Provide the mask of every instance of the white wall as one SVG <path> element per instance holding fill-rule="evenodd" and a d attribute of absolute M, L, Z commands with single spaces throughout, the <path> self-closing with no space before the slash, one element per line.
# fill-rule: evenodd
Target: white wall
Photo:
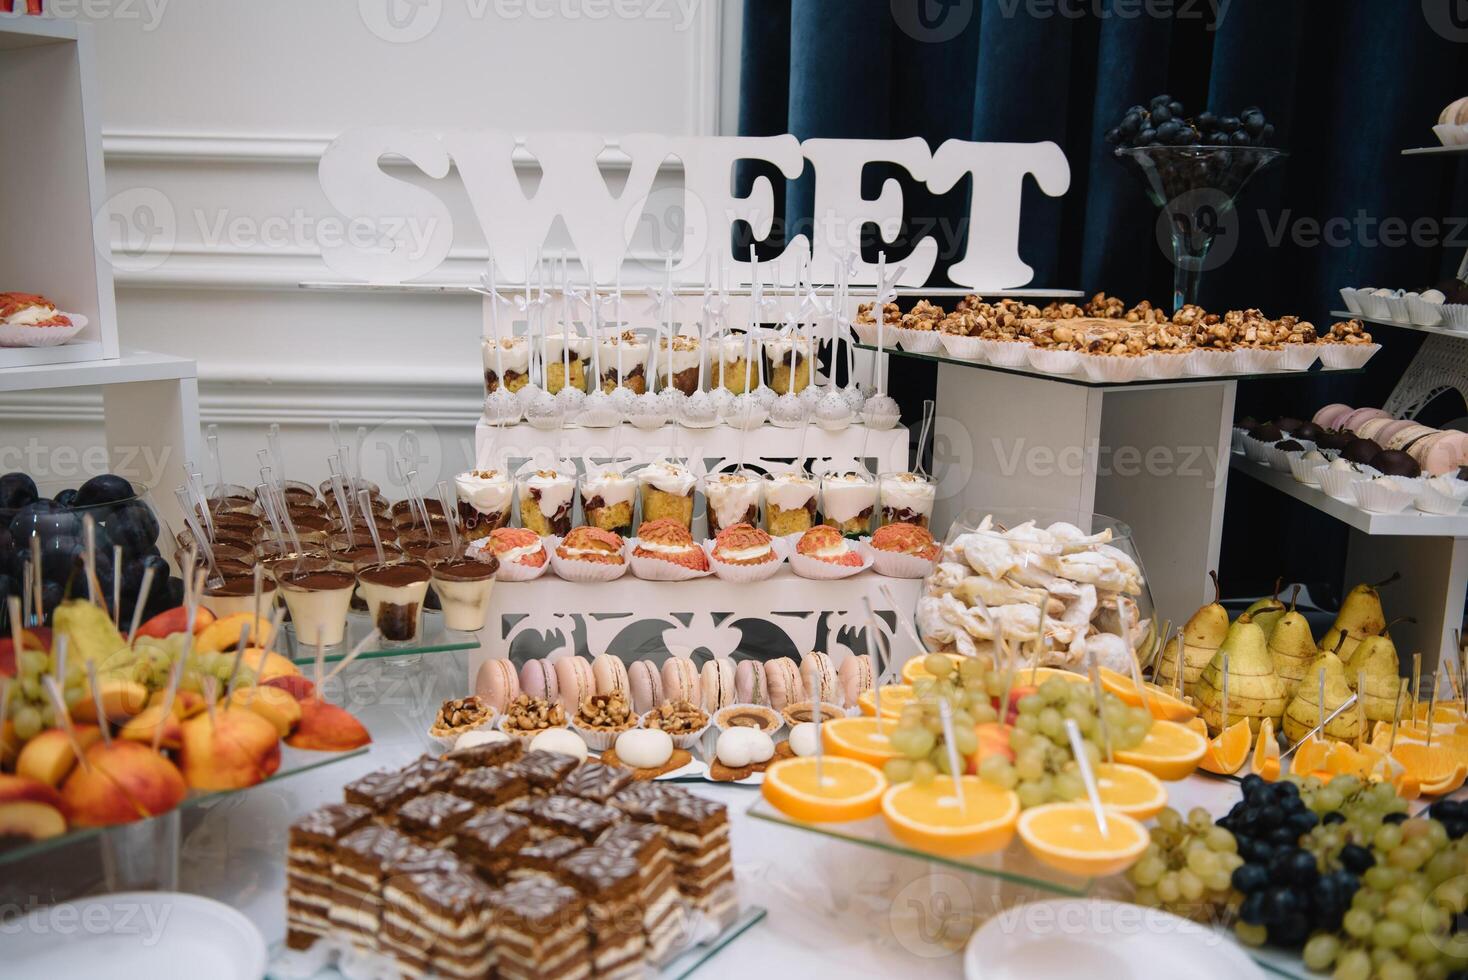
<path fill-rule="evenodd" d="M 108 191 L 133 225 L 123 242 L 135 248 L 114 260 L 122 345 L 192 356 L 199 363 L 202 422 L 220 425 L 228 480 L 251 483 L 267 425 L 280 422 L 291 475 L 324 477 L 328 422 L 367 426 L 393 444 L 405 427 L 418 433 L 427 472 L 440 465 L 444 478 L 463 465 L 482 395 L 477 357 L 481 307 L 469 297 L 302 291 L 300 281 L 332 278 L 319 258 L 315 220 L 330 214 L 317 183 L 316 163 L 324 144 L 346 128 L 382 123 L 495 128 L 705 134 L 731 131 L 736 119 L 740 0 L 90 0 L 99 51 Z M 100 442 L 100 397 L 75 392 L 0 397 L 0 446 L 34 437 L 46 446 L 86 447 Z M 463 282 L 476 276 L 486 252 L 461 193 L 453 186 L 435 188 L 449 203 L 461 233 L 440 278 Z M 55 15 L 71 15 L 77 0 L 50 0 Z M 390 8 L 406 15 L 398 31 L 387 24 Z M 163 474 L 165 489 L 177 484 L 177 469 Z"/>

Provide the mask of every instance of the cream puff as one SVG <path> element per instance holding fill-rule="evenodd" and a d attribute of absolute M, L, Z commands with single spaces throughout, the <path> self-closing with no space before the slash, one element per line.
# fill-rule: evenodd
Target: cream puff
<path fill-rule="evenodd" d="M 604 653 L 594 658 L 591 665 L 594 681 L 595 693 L 605 695 L 616 693 L 630 699 L 631 687 L 627 668 L 618 657 Z"/>
<path fill-rule="evenodd" d="M 778 711 L 783 710 L 787 705 L 800 702 L 805 700 L 804 684 L 794 661 L 783 657 L 771 660 L 765 663 L 765 677 L 771 707 Z"/>
<path fill-rule="evenodd" d="M 622 553 L 623 539 L 616 533 L 589 526 L 583 526 L 574 529 L 564 538 L 556 550 L 558 558 L 569 561 L 579 561 L 597 564 L 620 565 L 626 563 Z"/>
<path fill-rule="evenodd" d="M 713 554 L 717 560 L 726 564 L 743 566 L 758 565 L 778 560 L 770 535 L 750 525 L 741 523 L 724 529 L 716 536 Z"/>
<path fill-rule="evenodd" d="M 503 713 L 508 705 L 521 691 L 516 671 L 512 663 L 506 659 L 489 659 L 482 664 L 476 676 L 475 693 L 486 703 L 494 708 L 497 713 Z"/>
<path fill-rule="evenodd" d="M 814 697 L 818 687 L 820 700 L 826 703 L 839 705 L 843 703 L 836 672 L 829 656 L 822 652 L 811 652 L 804 655 L 799 668 L 801 679 L 809 696 Z"/>
<path fill-rule="evenodd" d="M 818 525 L 803 533 L 796 544 L 796 552 L 801 555 L 834 565 L 850 567 L 860 567 L 863 562 L 861 555 L 856 552 L 837 529 L 829 525 Z"/>
<path fill-rule="evenodd" d="M 630 695 L 634 709 L 640 716 L 660 704 L 664 700 L 661 673 L 655 664 L 647 660 L 635 661 L 627 670 Z"/>
<path fill-rule="evenodd" d="M 702 701 L 701 683 L 696 669 L 689 659 L 675 656 L 669 658 L 662 666 L 662 684 L 664 701 L 687 701 L 701 707 Z"/>
<path fill-rule="evenodd" d="M 871 539 L 871 546 L 877 550 L 892 553 L 909 555 L 931 561 L 937 558 L 939 549 L 930 532 L 919 525 L 899 522 L 886 524 L 875 532 Z"/>
<path fill-rule="evenodd" d="M 735 668 L 728 659 L 716 658 L 703 665 L 700 675 L 703 705 L 708 711 L 717 711 L 736 702 Z"/>
<path fill-rule="evenodd" d="M 554 666 L 559 692 L 560 703 L 568 716 L 574 716 L 582 701 L 596 692 L 595 680 L 591 665 L 585 658 L 574 655 L 556 661 Z"/>
<path fill-rule="evenodd" d="M 688 529 L 676 521 L 662 519 L 645 522 L 641 525 L 634 554 L 639 557 L 666 561 L 694 571 L 703 572 L 709 569 L 707 554 L 696 543 Z"/>
<path fill-rule="evenodd" d="M 523 528 L 510 528 L 500 527 L 490 532 L 490 548 L 497 559 L 503 564 L 512 563 L 537 568 L 545 565 L 548 555 L 539 535 L 533 531 Z"/>

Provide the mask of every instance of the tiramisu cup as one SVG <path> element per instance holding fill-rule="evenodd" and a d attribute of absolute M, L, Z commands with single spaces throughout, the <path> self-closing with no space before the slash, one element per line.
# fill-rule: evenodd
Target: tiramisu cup
<path fill-rule="evenodd" d="M 557 393 L 565 386 L 568 373 L 570 386 L 581 391 L 587 391 L 587 375 L 591 354 L 591 339 L 573 332 L 568 340 L 561 334 L 549 334 L 545 339 L 546 390 L 553 395 Z"/>
<path fill-rule="evenodd" d="M 815 525 L 818 484 L 813 477 L 797 472 L 770 474 L 765 480 L 764 496 L 765 504 L 765 528 L 770 534 L 779 537 L 808 530 Z"/>
<path fill-rule="evenodd" d="M 642 518 L 644 522 L 662 519 L 672 520 L 691 530 L 696 478 L 687 468 L 678 463 L 664 460 L 649 464 L 638 473 L 642 502 Z"/>
<path fill-rule="evenodd" d="M 676 335 L 672 342 L 671 367 L 672 373 L 670 382 L 668 341 L 666 337 L 659 339 L 656 372 L 660 388 L 675 387 L 686 395 L 691 395 L 698 390 L 698 371 L 702 355 L 700 341 L 696 336 Z"/>
<path fill-rule="evenodd" d="M 283 568 L 278 580 L 281 592 L 286 602 L 298 641 L 306 648 L 312 648 L 319 642 L 327 646 L 339 645 L 345 637 L 346 618 L 357 579 L 350 573 L 332 570 L 288 570 Z"/>
<path fill-rule="evenodd" d="M 576 483 L 571 477 L 554 470 L 539 470 L 522 477 L 519 482 L 519 495 L 522 526 L 542 536 L 567 535 L 572 527 L 572 514 Z"/>
<path fill-rule="evenodd" d="M 443 615 L 443 622 L 446 629 L 472 632 L 483 629 L 499 563 L 492 553 L 484 553 L 482 559 L 458 558 L 437 562 L 431 569 L 433 591 L 438 595 Z"/>
<path fill-rule="evenodd" d="M 218 586 L 206 587 L 201 598 L 201 604 L 217 618 L 243 613 L 253 615 L 256 609 L 253 575 L 226 577 Z M 262 579 L 262 592 L 259 609 L 267 615 L 274 610 L 277 596 L 277 584 L 267 576 Z"/>
<path fill-rule="evenodd" d="M 511 515 L 514 492 L 513 482 L 506 472 L 490 469 L 469 471 L 455 476 L 459 516 L 467 537 L 470 541 L 486 537 L 496 528 L 507 526 Z"/>
<path fill-rule="evenodd" d="M 651 350 L 648 344 L 630 330 L 618 335 L 604 335 L 599 344 L 599 365 L 601 373 L 601 390 L 609 394 L 620 385 L 642 395 L 650 389 L 647 374 L 649 357 Z"/>
<path fill-rule="evenodd" d="M 714 384 L 721 386 L 735 394 L 741 394 L 751 390 L 758 385 L 756 365 L 748 358 L 759 355 L 759 341 L 751 340 L 748 346 L 749 357 L 747 357 L 744 334 L 726 336 L 719 344 L 717 352 L 719 362 L 711 366 L 711 378 Z"/>
<path fill-rule="evenodd" d="M 637 492 L 637 480 L 614 469 L 607 469 L 586 474 L 580 477 L 580 493 L 586 524 L 625 536 L 630 536 L 634 525 L 634 511 Z"/>
<path fill-rule="evenodd" d="M 499 339 L 498 368 L 496 359 L 495 340 L 485 339 L 482 344 L 485 386 L 486 395 L 499 389 L 501 379 L 496 372 L 501 366 L 504 373 L 503 384 L 509 392 L 517 392 L 529 382 L 530 346 L 526 338 L 506 338 Z"/>
<path fill-rule="evenodd" d="M 766 340 L 763 345 L 768 386 L 778 394 L 798 393 L 810 385 L 811 377 L 811 342 L 805 338 L 794 338 L 781 336 Z M 792 372 L 792 347 L 794 351 L 794 367 Z"/>
<path fill-rule="evenodd" d="M 904 523 L 928 528 L 934 504 L 936 487 L 932 479 L 910 472 L 882 474 L 879 481 L 882 520 L 884 524 Z"/>
<path fill-rule="evenodd" d="M 821 509 L 825 523 L 834 525 L 844 534 L 867 534 L 870 529 L 878 498 L 878 483 L 867 474 L 855 472 L 841 474 L 826 474 L 821 481 Z"/>
<path fill-rule="evenodd" d="M 709 534 L 714 537 L 723 529 L 741 523 L 758 524 L 758 512 L 762 487 L 760 479 L 748 473 L 736 472 L 710 475 L 704 480 L 704 492 L 707 503 Z"/>
<path fill-rule="evenodd" d="M 393 564 L 372 564 L 357 568 L 358 588 L 367 604 L 372 621 L 387 642 L 410 643 L 417 639 L 423 606 L 431 576 L 429 566 L 415 561 Z"/>

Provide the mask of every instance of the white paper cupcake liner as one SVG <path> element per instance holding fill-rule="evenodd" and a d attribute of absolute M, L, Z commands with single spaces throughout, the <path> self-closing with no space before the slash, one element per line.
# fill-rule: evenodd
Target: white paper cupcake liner
<path fill-rule="evenodd" d="M 1452 146 L 1468 144 L 1468 125 L 1458 124 L 1436 124 L 1431 128 L 1443 146 Z"/>
<path fill-rule="evenodd" d="M 935 561 L 911 555 L 880 550 L 871 546 L 870 539 L 863 537 L 860 542 L 869 549 L 873 557 L 872 567 L 878 574 L 888 577 L 903 579 L 916 579 L 925 577 L 933 570 Z"/>
<path fill-rule="evenodd" d="M 1308 371 L 1319 357 L 1316 344 L 1301 344 L 1288 344 L 1284 345 L 1281 361 L 1283 370 L 1296 371 Z"/>
<path fill-rule="evenodd" d="M 869 428 L 875 431 L 883 431 L 893 429 L 900 420 L 900 413 L 881 414 L 871 413 L 864 409 L 861 416 L 864 424 Z"/>
<path fill-rule="evenodd" d="M 1362 509 L 1376 513 L 1395 514 L 1404 510 L 1413 503 L 1415 494 L 1409 491 L 1401 490 L 1378 481 L 1356 483 L 1355 491 L 1359 505 Z"/>
<path fill-rule="evenodd" d="M 996 367 L 1020 367 L 1026 364 L 1028 352 L 1034 348 L 1026 341 L 993 341 L 988 349 L 988 361 Z"/>
<path fill-rule="evenodd" d="M 1358 291 L 1352 287 L 1344 287 L 1339 290 L 1346 308 L 1350 312 L 1358 314 L 1363 313 L 1358 296 Z"/>
<path fill-rule="evenodd" d="M 861 343 L 868 345 L 875 345 L 878 326 L 875 322 L 871 323 L 865 323 L 853 322 L 851 325 L 852 329 Z"/>
<path fill-rule="evenodd" d="M 1190 353 L 1152 353 L 1145 357 L 1146 372 L 1149 377 L 1160 380 L 1168 380 L 1181 377 L 1188 371 L 1190 363 Z"/>
<path fill-rule="evenodd" d="M 524 732 L 517 730 L 508 730 L 503 726 L 508 715 L 502 714 L 496 718 L 495 729 L 515 738 L 527 743 L 542 732 L 557 728 L 569 728 L 569 725 L 551 726 L 547 728 L 528 732 Z"/>
<path fill-rule="evenodd" d="M 1145 359 L 1137 356 L 1094 355 L 1083 355 L 1083 364 L 1086 375 L 1092 381 L 1102 383 L 1127 383 L 1140 379 L 1146 367 Z"/>
<path fill-rule="evenodd" d="M 696 746 L 711 726 L 711 721 L 695 732 L 676 735 L 669 734 L 674 746 L 676 749 L 690 750 Z M 640 728 L 648 728 L 646 721 L 648 712 L 639 719 Z"/>
<path fill-rule="evenodd" d="M 1440 308 L 1444 317 L 1453 330 L 1468 330 L 1468 304 L 1444 304 Z"/>
<path fill-rule="evenodd" d="M 1320 358 L 1324 366 L 1329 369 L 1360 369 L 1381 349 L 1381 345 L 1373 343 L 1356 345 L 1336 343 L 1328 343 L 1320 346 Z"/>
<path fill-rule="evenodd" d="M 958 359 L 976 362 L 982 362 L 986 360 L 986 351 L 984 345 L 988 342 L 979 338 L 953 334 L 940 333 L 940 342 L 948 356 Z"/>
<path fill-rule="evenodd" d="M 849 566 L 837 565 L 812 557 L 796 553 L 792 550 L 789 558 L 792 570 L 800 577 L 815 580 L 836 580 L 852 577 L 873 567 L 874 558 L 873 549 L 860 541 L 849 542 L 850 548 L 862 557 L 862 563 L 858 566 Z"/>
<path fill-rule="evenodd" d="M 512 561 L 500 561 L 495 577 L 497 581 L 523 582 L 537 579 L 546 573 L 551 566 L 548 559 L 543 565 L 531 566 Z M 467 557 L 474 558 L 489 550 L 489 538 L 483 538 L 469 545 L 467 552 Z"/>
<path fill-rule="evenodd" d="M 1253 462 L 1267 466 L 1269 465 L 1269 451 L 1272 447 L 1271 443 L 1263 442 L 1251 436 L 1246 435 L 1243 440 L 1243 446 L 1246 458 Z"/>
<path fill-rule="evenodd" d="M 1401 296 L 1384 297 L 1391 320 L 1403 323 L 1410 323 L 1410 316 L 1405 297 Z"/>
<path fill-rule="evenodd" d="M 668 422 L 669 418 L 666 414 L 642 414 L 630 416 L 628 420 L 634 427 L 644 431 L 650 431 L 660 428 Z"/>
<path fill-rule="evenodd" d="M 1357 500 L 1355 488 L 1361 477 L 1356 473 L 1337 470 L 1327 467 L 1320 472 L 1319 477 L 1320 488 L 1329 495 L 1337 499 L 1354 504 Z"/>
<path fill-rule="evenodd" d="M 1292 472 L 1291 457 L 1301 457 L 1304 453 L 1314 448 L 1314 444 L 1306 440 L 1302 441 L 1298 440 L 1305 449 L 1298 451 L 1288 452 L 1279 449 L 1275 446 L 1268 446 L 1267 460 L 1270 468 L 1285 472 Z"/>
<path fill-rule="evenodd" d="M 1364 291 L 1358 291 L 1358 299 L 1363 315 L 1377 319 L 1390 319 L 1390 312 L 1384 297 L 1378 296 L 1373 293 Z"/>
<path fill-rule="evenodd" d="M 437 735 L 429 731 L 429 737 L 445 751 L 451 750 L 461 735 L 471 731 L 493 731 L 498 729 L 498 721 L 500 713 L 491 706 L 491 715 L 479 724 L 470 729 L 460 732 L 447 735 Z"/>
<path fill-rule="evenodd" d="M 1444 493 L 1430 485 L 1425 485 L 1414 499 L 1414 504 L 1417 509 L 1425 513 L 1439 515 L 1456 515 L 1462 508 L 1464 497 Z"/>
<path fill-rule="evenodd" d="M 854 416 L 848 415 L 843 418 L 837 419 L 827 419 L 815 418 L 815 424 L 822 430 L 828 432 L 837 432 L 842 431 L 850 426 L 854 420 Z"/>
<path fill-rule="evenodd" d="M 628 571 L 628 564 L 625 559 L 628 553 L 626 542 L 623 543 L 622 553 L 624 560 L 622 564 L 616 565 L 596 563 L 563 558 L 555 552 L 563 540 L 560 536 L 552 536 L 543 540 L 550 557 L 550 564 L 558 576 L 565 581 L 587 583 L 613 581 L 623 576 Z"/>
<path fill-rule="evenodd" d="M 1406 303 L 1410 322 L 1420 326 L 1436 326 L 1444 321 L 1442 306 L 1424 300 L 1419 296 L 1407 296 Z"/>
<path fill-rule="evenodd" d="M 713 720 L 713 729 L 720 734 L 730 729 L 720 726 L 717 722 L 717 715 L 722 712 L 737 709 L 743 709 L 774 711 L 768 705 L 757 705 L 746 702 L 735 702 L 716 712 L 711 713 Z M 786 726 L 781 712 L 773 711 L 779 723 L 773 731 L 769 733 L 772 737 Z"/>
<path fill-rule="evenodd" d="M 579 426 L 587 428 L 609 428 L 620 424 L 621 414 L 614 409 L 582 411 L 576 418 L 576 422 Z"/>
<path fill-rule="evenodd" d="M 768 413 L 763 408 L 755 407 L 747 413 L 741 412 L 727 415 L 723 418 L 724 423 L 735 429 L 753 430 L 762 426 L 768 418 Z"/>
<path fill-rule="evenodd" d="M 1069 376 L 1083 372 L 1083 355 L 1076 351 L 1042 348 L 1031 346 L 1025 350 L 1026 360 L 1030 367 L 1037 371 L 1053 376 Z"/>
<path fill-rule="evenodd" d="M 87 326 L 88 318 L 80 314 L 64 313 L 71 321 L 70 326 L 37 326 L 14 324 L 0 324 L 0 347 L 15 347 L 38 348 L 58 346 L 67 342 L 81 332 Z"/>
<path fill-rule="evenodd" d="M 942 334 L 937 330 L 923 330 L 907 328 L 896 328 L 891 331 L 896 335 L 895 339 L 903 351 L 915 353 L 937 353 L 941 348 L 941 340 Z"/>
<path fill-rule="evenodd" d="M 696 420 L 685 417 L 680 417 L 678 423 L 685 428 L 699 430 L 712 428 L 720 424 L 721 421 L 716 414 L 709 418 Z"/>
<path fill-rule="evenodd" d="M 1310 462 L 1304 459 L 1303 454 L 1291 454 L 1290 465 L 1290 470 L 1294 478 L 1298 482 L 1308 486 L 1320 486 L 1320 471 L 1328 465 L 1317 462 Z"/>
<path fill-rule="evenodd" d="M 628 539 L 626 551 L 633 576 L 646 581 L 671 582 L 684 581 L 707 577 L 712 574 L 712 568 L 704 571 L 698 571 L 666 560 L 636 555 L 635 551 L 638 545 L 638 538 Z"/>
<path fill-rule="evenodd" d="M 572 721 L 569 727 L 584 740 L 592 751 L 603 752 L 610 750 L 614 747 L 617 737 L 624 732 L 637 729 L 640 725 L 640 719 L 627 729 L 615 731 L 587 728 L 581 726 Z"/>
<path fill-rule="evenodd" d="M 1215 376 L 1233 373 L 1233 366 L 1235 362 L 1230 352 L 1206 349 L 1194 351 L 1191 357 L 1190 369 L 1193 376 Z"/>
<path fill-rule="evenodd" d="M 764 581 L 775 575 L 783 564 L 789 548 L 782 539 L 776 538 L 771 541 L 776 559 L 756 565 L 740 565 L 721 562 L 714 555 L 714 541 L 707 540 L 702 544 L 709 557 L 712 570 L 721 580 L 739 583 Z"/>
<path fill-rule="evenodd" d="M 1233 427 L 1231 431 L 1231 451 L 1237 454 L 1244 454 L 1244 440 L 1248 433 L 1246 429 L 1239 427 Z"/>

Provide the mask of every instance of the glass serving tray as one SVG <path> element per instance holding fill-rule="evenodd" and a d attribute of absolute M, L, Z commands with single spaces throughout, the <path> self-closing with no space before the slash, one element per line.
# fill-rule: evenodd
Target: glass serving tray
<path fill-rule="evenodd" d="M 476 649 L 481 645 L 477 634 L 444 628 L 441 613 L 424 611 L 418 639 L 412 643 L 388 644 L 380 642 L 359 654 L 357 661 Z M 342 643 L 325 648 L 324 662 L 330 664 L 341 660 L 374 629 L 369 615 L 364 612 L 353 612 L 348 615 L 346 635 Z M 316 657 L 314 644 L 299 640 L 291 623 L 286 623 L 282 630 L 281 651 L 298 666 L 314 665 Z"/>
<path fill-rule="evenodd" d="M 922 861 L 1056 895 L 1082 897 L 1090 893 L 1094 879 L 1071 876 L 1051 869 L 1034 859 L 1017 836 L 1005 850 L 998 853 L 966 858 L 947 857 L 912 848 L 894 838 L 880 818 L 838 823 L 813 824 L 795 820 L 783 814 L 761 796 L 752 803 L 747 812 L 751 817 L 836 840 Z"/>

